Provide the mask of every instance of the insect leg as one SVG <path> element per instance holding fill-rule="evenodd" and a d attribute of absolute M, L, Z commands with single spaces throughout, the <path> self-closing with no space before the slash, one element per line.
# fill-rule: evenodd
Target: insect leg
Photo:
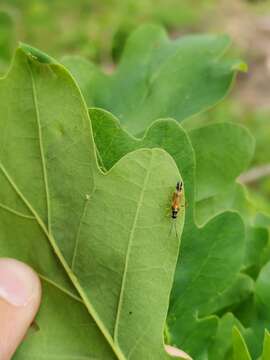
<path fill-rule="evenodd" d="M 174 225 L 176 237 L 179 238 L 178 232 L 177 229 L 177 223 L 178 222 L 174 221 Z"/>

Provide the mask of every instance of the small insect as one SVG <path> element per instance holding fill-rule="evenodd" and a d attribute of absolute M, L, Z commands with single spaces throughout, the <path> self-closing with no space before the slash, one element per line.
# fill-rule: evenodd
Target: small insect
<path fill-rule="evenodd" d="M 178 236 L 175 219 L 176 220 L 180 210 L 182 198 L 183 198 L 183 185 L 182 180 L 181 182 L 177 182 L 175 191 L 173 194 L 171 208 L 171 217 L 173 220 L 173 222 L 170 233 L 171 233 L 173 226 L 175 227 L 175 231 L 177 236 Z"/>
<path fill-rule="evenodd" d="M 182 198 L 183 194 L 183 186 L 182 182 L 177 182 L 176 187 L 176 189 L 173 195 L 172 202 L 171 211 L 172 209 L 172 219 L 176 219 L 178 215 L 180 208 Z"/>

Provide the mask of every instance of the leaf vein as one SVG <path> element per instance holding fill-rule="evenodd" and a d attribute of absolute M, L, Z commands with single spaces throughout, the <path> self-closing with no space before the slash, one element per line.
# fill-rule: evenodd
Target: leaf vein
<path fill-rule="evenodd" d="M 118 333 L 120 318 L 121 309 L 123 301 L 124 291 L 126 280 L 128 270 L 130 254 L 135 232 L 136 227 L 140 210 L 142 205 L 146 186 L 147 186 L 152 166 L 152 163 L 153 153 L 151 153 L 150 163 L 148 167 L 142 188 L 140 196 L 136 210 L 132 227 L 130 233 L 129 239 L 128 242 L 126 258 L 122 280 L 119 298 L 116 317 L 114 329 L 114 341 L 118 343 Z"/>
<path fill-rule="evenodd" d="M 78 297 L 74 294 L 73 294 L 64 288 L 60 286 L 56 283 L 50 279 L 43 275 L 42 276 L 39 272 L 39 277 L 44 281 L 53 286 L 59 290 L 66 294 L 77 301 L 83 303 L 82 299 Z"/>
<path fill-rule="evenodd" d="M 22 213 L 7 206 L 1 203 L 0 202 L 0 207 L 5 210 L 13 214 L 23 218 L 35 220 L 35 217 L 33 216 L 27 215 Z"/>
<path fill-rule="evenodd" d="M 78 249 L 80 233 L 81 228 L 83 221 L 84 223 L 84 219 L 86 212 L 87 208 L 90 197 L 89 195 L 86 195 L 86 198 L 82 213 L 80 219 L 76 236 L 75 241 L 74 249 L 73 254 L 71 266 L 71 270 L 73 271 L 75 266 L 76 258 Z"/>
<path fill-rule="evenodd" d="M 33 72 L 29 63 L 28 61 L 28 67 L 31 79 L 32 87 L 33 100 L 36 114 L 36 118 L 38 129 L 38 133 L 39 143 L 41 158 L 42 165 L 43 175 L 45 190 L 47 209 L 47 215 L 48 231 L 50 234 L 51 230 L 51 218 L 50 203 L 49 194 L 48 177 L 47 173 L 45 157 L 44 152 L 44 148 L 42 134 L 42 129 L 41 125 L 39 108 L 38 104 L 37 93 L 36 85 Z"/>

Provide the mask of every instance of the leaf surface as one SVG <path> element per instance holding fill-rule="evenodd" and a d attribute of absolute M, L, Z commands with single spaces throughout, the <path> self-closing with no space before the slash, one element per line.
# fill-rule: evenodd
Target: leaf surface
<path fill-rule="evenodd" d="M 263 348 L 263 353 L 261 359 L 262 360 L 266 360 L 270 358 L 270 335 L 268 331 L 265 331 L 264 343 Z"/>
<path fill-rule="evenodd" d="M 135 134 L 142 133 L 157 118 L 171 117 L 179 121 L 205 110 L 212 106 L 224 97 L 228 91 L 237 70 L 245 69 L 245 65 L 241 62 L 224 60 L 223 56 L 230 45 L 230 40 L 227 36 L 195 35 L 182 37 L 172 42 L 161 27 L 154 25 L 146 25 L 135 31 L 128 40 L 117 70 L 111 75 L 107 75 L 84 59 L 68 57 L 63 60 L 63 64 L 70 70 L 78 82 L 86 99 L 88 106 L 102 108 L 111 112 L 120 119 L 122 125 L 131 133 Z"/>
<path fill-rule="evenodd" d="M 269 331 L 269 301 L 270 295 L 269 288 L 269 284 L 270 262 L 267 262 L 262 268 L 256 280 L 255 284 L 255 288 L 254 295 L 249 300 L 245 302 L 235 311 L 236 315 L 241 322 L 245 324 L 247 331 L 241 331 L 246 343 L 252 359 L 258 359 L 263 351 L 263 343 L 265 336 L 265 331 Z"/>
<path fill-rule="evenodd" d="M 232 330 L 234 326 L 238 325 L 236 318 L 230 313 L 226 313 L 223 317 L 219 319 L 218 329 L 215 338 L 213 342 L 209 347 L 208 356 L 209 360 L 214 360 L 218 359 L 223 360 L 232 359 L 232 343 L 231 338 L 232 334 Z"/>
<path fill-rule="evenodd" d="M 254 139 L 245 127 L 233 123 L 225 122 L 223 123 L 215 123 L 194 129 L 188 132 L 190 138 L 195 152 L 196 160 L 196 201 L 200 201 L 214 196 L 227 190 L 234 184 L 235 180 L 248 166 L 253 156 L 255 145 Z"/>
<path fill-rule="evenodd" d="M 0 255 L 13 257 L 25 261 L 35 269 L 44 280 L 44 303 L 39 316 L 39 330 L 28 338 L 18 352 L 17 358 L 54 358 L 61 354 L 64 358 L 114 359 L 169 358 L 164 348 L 163 332 L 184 219 L 184 212 L 178 223 L 178 236 L 169 232 L 171 223 L 164 213 L 177 181 L 181 181 L 181 177 L 171 156 L 161 149 L 143 149 L 126 155 L 105 175 L 98 167 L 88 112 L 81 94 L 69 73 L 52 59 L 37 50 L 22 44 L 16 53 L 11 71 L 0 83 L 0 133 L 1 139 L 0 162 L 0 208 L 1 216 Z M 66 331 L 66 322 L 53 324 L 67 317 L 72 310 L 75 323 Z M 63 345 L 63 340 L 71 339 L 72 333 L 76 339 L 73 344 Z M 62 345 L 57 349 L 59 340 Z"/>
<path fill-rule="evenodd" d="M 42 281 L 43 295 L 41 307 L 35 322 L 37 328 L 28 334 L 14 356 L 14 360 L 41 360 L 45 359 L 52 360 L 73 360 L 77 359 L 88 360 L 96 359 L 109 360 L 117 359 L 106 342 L 105 338 L 101 335 L 94 321 L 90 318 L 86 308 L 80 299 L 73 298 L 51 283 Z"/>
<path fill-rule="evenodd" d="M 200 307 L 200 312 L 201 316 L 208 314 L 212 312 L 217 313 L 223 312 L 227 309 L 234 308 L 250 297 L 254 292 L 254 281 L 247 275 L 240 272 L 224 291 L 220 292 L 215 296 L 211 297 L 208 302 Z"/>
<path fill-rule="evenodd" d="M 251 358 L 246 345 L 244 339 L 241 334 L 237 327 L 234 327 L 233 330 L 233 345 L 234 355 L 233 359 L 236 360 L 251 360 Z"/>

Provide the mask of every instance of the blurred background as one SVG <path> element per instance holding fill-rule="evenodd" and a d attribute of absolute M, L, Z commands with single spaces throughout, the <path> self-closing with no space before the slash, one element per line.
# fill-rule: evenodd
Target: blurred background
<path fill-rule="evenodd" d="M 241 181 L 247 184 L 250 196 L 254 200 L 261 211 L 270 213 L 270 0 L 105 0 L 0 0 L 0 74 L 6 71 L 17 42 L 22 40 L 40 49 L 57 58 L 67 54 L 78 54 L 98 63 L 108 71 L 112 70 L 119 59 L 127 37 L 134 28 L 143 23 L 152 22 L 162 24 L 173 38 L 189 33 L 205 32 L 228 33 L 234 42 L 230 51 L 232 55 L 240 57 L 248 63 L 249 73 L 239 75 L 233 90 L 225 100 L 206 113 L 198 116 L 185 124 L 187 128 L 214 121 L 234 121 L 246 125 L 255 137 L 257 143 L 255 156 L 248 172 L 242 175 Z"/>

